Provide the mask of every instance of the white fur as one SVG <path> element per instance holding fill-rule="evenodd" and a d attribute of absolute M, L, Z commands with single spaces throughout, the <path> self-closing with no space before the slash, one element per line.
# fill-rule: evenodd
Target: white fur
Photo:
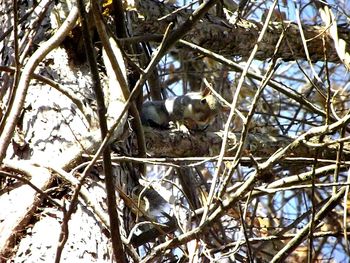
<path fill-rule="evenodd" d="M 170 115 L 173 114 L 174 110 L 174 104 L 175 100 L 171 99 L 167 99 L 166 101 L 165 99 L 165 107 L 168 112 Z"/>

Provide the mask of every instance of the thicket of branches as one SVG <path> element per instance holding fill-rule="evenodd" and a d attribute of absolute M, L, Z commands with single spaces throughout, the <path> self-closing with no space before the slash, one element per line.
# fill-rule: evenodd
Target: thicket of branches
<path fill-rule="evenodd" d="M 339 1 L 335 4 L 324 1 L 163 1 L 148 0 L 136 1 L 46 1 L 0 1 L 0 107 L 0 261 L 110 262 L 112 258 L 117 262 L 347 262 L 350 254 L 348 237 L 349 219 L 347 206 L 349 187 L 349 103 L 348 70 L 350 66 L 348 14 L 350 7 L 346 1 Z M 204 130 L 159 129 L 141 126 L 139 110 L 145 100 L 160 100 L 207 88 L 230 110 L 219 114 L 214 123 Z"/>

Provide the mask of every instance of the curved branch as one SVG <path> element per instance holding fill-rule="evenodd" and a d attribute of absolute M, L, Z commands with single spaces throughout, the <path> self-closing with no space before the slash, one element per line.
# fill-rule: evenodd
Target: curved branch
<path fill-rule="evenodd" d="M 62 25 L 54 35 L 47 41 L 40 46 L 34 53 L 30 58 L 27 63 L 22 72 L 16 94 L 14 100 L 13 107 L 10 111 L 6 124 L 4 128 L 1 132 L 0 139 L 0 164 L 6 155 L 6 151 L 12 137 L 15 127 L 24 104 L 26 95 L 31 78 L 32 75 L 35 69 L 48 53 L 58 46 L 64 39 L 73 28 L 75 24 L 78 17 L 78 10 L 76 6 L 73 6 L 67 18 Z"/>

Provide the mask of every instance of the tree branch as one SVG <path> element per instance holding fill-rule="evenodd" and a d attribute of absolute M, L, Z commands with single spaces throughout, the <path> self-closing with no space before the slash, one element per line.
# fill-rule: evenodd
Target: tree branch
<path fill-rule="evenodd" d="M 116 198 L 114 186 L 113 170 L 111 164 L 110 147 L 108 145 L 103 152 L 103 164 L 105 175 L 105 183 L 107 194 L 107 202 L 110 225 L 111 236 L 113 251 L 116 262 L 121 263 L 126 262 L 126 258 L 122 244 L 119 228 L 119 221 L 116 204 Z M 87 16 L 84 3 L 82 0 L 78 0 L 78 7 L 82 25 L 85 50 L 92 76 L 93 84 L 93 89 L 95 93 L 98 107 L 98 114 L 101 133 L 101 138 L 103 139 L 107 136 L 108 130 L 106 115 L 106 109 L 104 101 L 104 96 L 99 76 L 99 71 L 98 71 L 95 53 L 92 45 L 91 38 L 87 21 Z"/>
<path fill-rule="evenodd" d="M 181 39 L 194 43 L 219 54 L 230 56 L 240 56 L 244 58 L 248 57 L 256 42 L 264 23 L 249 20 L 239 19 L 235 24 L 231 24 L 228 20 L 207 14 L 202 20 L 194 25 L 194 27 Z M 281 44 L 280 48 L 276 54 L 276 58 L 280 58 L 286 61 L 301 59 L 306 59 L 306 56 L 302 41 L 297 24 L 289 21 L 271 22 L 255 57 L 256 59 L 261 60 L 270 59 L 274 52 L 274 48 L 278 42 L 279 37 L 286 28 L 286 39 Z M 137 9 L 141 16 L 138 16 L 138 20 L 133 23 L 134 26 L 133 31 L 135 36 L 143 36 L 147 33 L 162 34 L 169 23 L 173 22 L 176 28 L 179 23 L 191 15 L 191 10 L 179 10 L 173 15 L 169 15 L 177 9 L 175 6 L 164 4 L 158 1 L 144 0 L 138 4 Z M 327 28 L 319 25 L 303 25 L 303 30 L 305 37 L 308 41 L 308 50 L 311 61 L 324 61 L 324 56 L 323 49 L 322 38 L 326 33 Z M 339 58 L 332 39 L 327 34 L 326 39 L 327 61 L 337 63 L 342 62 Z M 339 38 L 343 39 L 349 48 L 350 42 L 350 38 L 349 29 L 338 27 L 338 32 Z M 290 50 L 287 39 L 294 48 Z M 166 16 L 163 20 L 158 18 Z"/>
<path fill-rule="evenodd" d="M 154 157 L 183 157 L 208 156 L 216 158 L 220 151 L 223 136 L 223 132 L 194 132 L 190 134 L 185 134 L 180 131 L 155 129 L 148 127 L 145 130 L 145 136 L 148 153 Z M 248 133 L 245 145 L 245 149 L 243 156 L 265 157 L 273 155 L 275 152 L 288 146 L 288 149 L 283 150 L 284 154 L 283 159 L 289 156 L 296 157 L 309 157 L 314 155 L 317 148 L 323 148 L 322 157 L 325 158 L 336 160 L 337 150 L 337 141 L 325 139 L 324 144 L 314 144 L 304 137 L 296 139 L 281 135 L 270 135 L 266 133 Z M 229 133 L 228 144 L 228 148 L 225 154 L 225 157 L 234 156 L 241 134 L 240 132 Z M 345 142 L 343 152 L 344 156 L 350 156 L 350 143 Z"/>
<path fill-rule="evenodd" d="M 41 45 L 30 58 L 26 64 L 21 75 L 16 93 L 13 104 L 14 106 L 10 111 L 6 124 L 4 128 L 1 132 L 0 139 L 0 163 L 5 158 L 6 152 L 8 146 L 12 137 L 13 133 L 24 103 L 28 87 L 33 73 L 35 69 L 43 58 L 52 50 L 58 46 L 64 39 L 74 26 L 78 16 L 78 9 L 74 6 L 71 10 L 67 18 L 62 25 L 54 35 L 46 42 Z"/>

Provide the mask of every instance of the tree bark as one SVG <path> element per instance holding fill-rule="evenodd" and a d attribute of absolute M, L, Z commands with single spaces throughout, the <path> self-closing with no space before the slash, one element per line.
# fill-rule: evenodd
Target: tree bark
<path fill-rule="evenodd" d="M 183 39 L 198 45 L 211 51 L 230 57 L 239 56 L 243 58 L 247 58 L 255 44 L 264 23 L 251 20 L 239 19 L 234 23 L 224 18 L 219 18 L 210 14 L 208 14 L 185 35 Z M 160 1 L 148 0 L 135 1 L 137 10 L 140 16 L 130 16 L 136 19 L 132 22 L 134 36 L 142 36 L 146 37 L 152 34 L 163 34 L 169 23 L 174 23 L 176 28 L 191 15 L 191 11 L 187 10 L 179 10 L 174 6 L 165 4 Z M 286 61 L 302 59 L 306 59 L 302 38 L 297 24 L 289 21 L 282 21 L 278 22 L 271 22 L 257 53 L 255 59 L 262 60 L 270 59 L 275 51 L 275 47 L 281 34 L 284 34 L 284 38 L 276 54 L 275 58 L 280 58 Z M 327 33 L 327 28 L 321 25 L 303 25 L 303 29 L 308 48 L 310 59 L 314 62 L 323 61 L 325 57 L 324 50 L 326 50 L 327 59 L 331 62 L 337 63 L 341 62 L 334 47 L 333 41 Z M 350 44 L 350 31 L 346 28 L 338 27 L 338 34 L 339 38 L 344 40 L 348 48 Z M 323 46 L 323 38 L 325 38 L 326 47 Z M 162 19 L 158 18 L 166 17 Z"/>

